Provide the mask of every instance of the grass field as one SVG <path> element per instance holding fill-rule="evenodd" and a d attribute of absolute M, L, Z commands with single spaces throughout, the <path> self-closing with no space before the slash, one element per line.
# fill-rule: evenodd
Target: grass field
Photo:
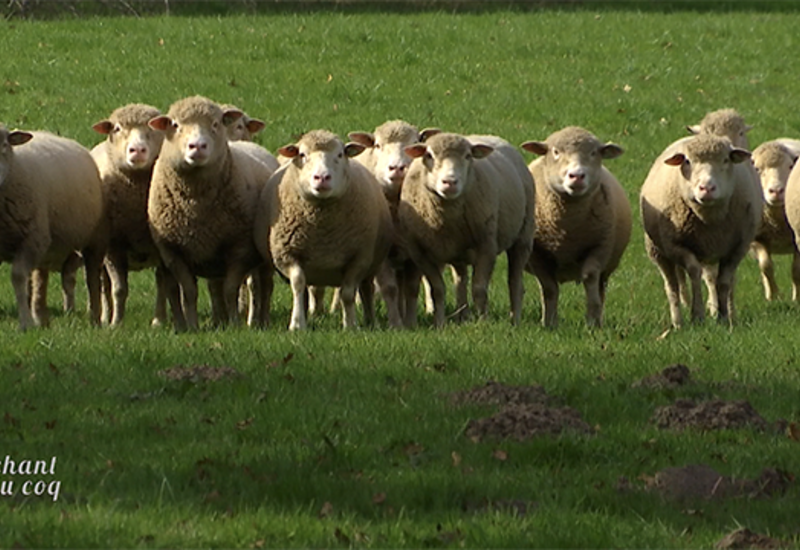
<path fill-rule="evenodd" d="M 536 282 L 529 276 L 522 327 L 509 326 L 502 259 L 494 276 L 489 320 L 432 330 L 428 319 L 415 331 L 362 330 L 343 334 L 338 317 L 320 318 L 306 334 L 287 333 L 291 297 L 287 284 L 277 283 L 272 327 L 264 332 L 240 328 L 180 335 L 150 326 L 153 286 L 151 273 L 134 273 L 126 322 L 119 330 L 91 329 L 84 314 L 62 315 L 58 310 L 58 277 L 51 281 L 52 328 L 19 333 L 8 265 L 0 266 L 0 461 L 57 461 L 48 474 L 1 474 L 0 517 L 0 547 L 708 547 L 739 526 L 799 545 L 800 492 L 796 482 L 770 498 L 672 500 L 642 489 L 663 468 L 705 463 L 726 476 L 753 478 L 769 467 L 800 475 L 800 442 L 779 430 L 660 431 L 650 420 L 656 408 L 680 399 L 745 399 L 768 421 L 800 421 L 799 308 L 786 299 L 765 303 L 754 260 L 742 262 L 737 290 L 738 319 L 733 329 L 709 322 L 664 334 L 670 323 L 660 276 L 645 256 L 637 205 L 639 188 L 656 154 L 710 110 L 735 106 L 753 126 L 751 144 L 782 136 L 800 137 L 797 86 L 800 13 L 783 2 L 770 9 L 660 10 L 592 4 L 582 8 L 392 11 L 333 9 L 200 17 L 104 18 L 0 22 L 0 121 L 11 127 L 52 130 L 91 146 L 100 140 L 90 127 L 125 102 L 147 102 L 165 109 L 180 97 L 198 93 L 239 107 L 269 124 L 258 140 L 273 151 L 304 131 L 322 126 L 337 133 L 371 129 L 391 117 L 458 132 L 499 134 L 514 143 L 543 138 L 565 125 L 580 125 L 627 150 L 608 165 L 624 185 L 634 207 L 634 234 L 622 265 L 610 282 L 604 329 L 585 329 L 582 288 L 571 284 L 562 290 L 559 329 L 543 330 Z M 591 436 L 572 432 L 518 441 L 491 438 L 476 442 L 464 433 L 471 419 L 491 416 L 497 407 L 453 404 L 448 394 L 484 385 L 489 379 L 515 385 L 541 385 L 562 404 L 575 408 L 592 428 Z M 689 366 L 694 383 L 675 389 L 632 387 L 632 383 L 675 362 Z M 237 373 L 217 380 L 172 380 L 167 374 L 204 365 L 209 373 Z M 789 262 L 778 258 L 778 283 L 789 292 Z M 201 318 L 209 322 L 208 299 L 201 296 Z"/>

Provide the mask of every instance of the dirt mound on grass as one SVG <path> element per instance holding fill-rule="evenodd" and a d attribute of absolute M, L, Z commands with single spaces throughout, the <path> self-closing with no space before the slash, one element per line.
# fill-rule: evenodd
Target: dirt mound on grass
<path fill-rule="evenodd" d="M 475 404 L 489 405 L 526 404 L 547 404 L 552 400 L 541 385 L 519 386 L 508 385 L 491 380 L 484 385 L 467 390 L 450 394 L 450 400 L 454 405 Z"/>
<path fill-rule="evenodd" d="M 742 400 L 726 401 L 717 399 L 699 403 L 686 399 L 677 399 L 674 404 L 657 408 L 651 420 L 659 429 L 669 429 L 682 430 L 688 428 L 693 428 L 703 430 L 736 429 L 749 427 L 765 431 L 768 427 L 768 422 L 755 411 L 748 401 Z"/>
<path fill-rule="evenodd" d="M 171 381 L 188 381 L 195 383 L 206 381 L 217 381 L 224 378 L 240 378 L 244 376 L 241 373 L 232 367 L 226 366 L 215 367 L 204 364 L 205 365 L 195 365 L 189 366 L 179 365 L 166 369 L 157 372 L 157 374 Z"/>
<path fill-rule="evenodd" d="M 765 549 L 782 548 L 788 546 L 786 542 L 763 535 L 755 533 L 746 528 L 742 528 L 728 534 L 715 544 L 715 548 L 724 550 L 727 549 L 739 549 L 750 548 Z"/>
<path fill-rule="evenodd" d="M 519 441 L 524 441 L 540 435 L 557 435 L 567 430 L 571 430 L 587 434 L 595 433 L 592 427 L 582 420 L 579 412 L 569 407 L 557 408 L 548 407 L 539 403 L 510 404 L 491 417 L 470 421 L 465 431 L 466 435 L 476 442 L 480 441 L 486 438 L 499 439 L 509 438 Z"/>
<path fill-rule="evenodd" d="M 640 387 L 656 389 L 673 389 L 688 384 L 691 380 L 690 372 L 688 367 L 682 364 L 674 364 L 665 368 L 659 373 L 652 375 L 646 377 L 633 383 L 631 386 L 635 388 Z"/>
<path fill-rule="evenodd" d="M 792 482 L 792 477 L 784 471 L 766 467 L 756 479 L 737 479 L 723 475 L 707 465 L 700 464 L 666 468 L 658 472 L 653 476 L 643 476 L 647 490 L 656 491 L 668 500 L 680 501 L 685 500 L 717 500 L 729 498 L 764 498 L 783 494 Z"/>

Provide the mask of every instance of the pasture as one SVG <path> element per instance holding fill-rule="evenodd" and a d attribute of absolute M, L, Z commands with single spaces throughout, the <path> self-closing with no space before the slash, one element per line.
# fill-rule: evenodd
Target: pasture
<path fill-rule="evenodd" d="M 798 94 L 800 12 L 786 3 L 693 11 L 689 4 L 662 10 L 591 4 L 581 7 L 396 10 L 306 7 L 221 16 L 98 17 L 0 21 L 0 121 L 13 128 L 51 130 L 91 147 L 102 139 L 90 127 L 123 103 L 144 102 L 166 109 L 176 100 L 194 93 L 235 105 L 268 124 L 257 140 L 272 151 L 309 129 L 326 128 L 344 136 L 394 118 L 462 133 L 492 133 L 518 144 L 575 124 L 625 148 L 624 156 L 605 163 L 626 188 L 635 215 L 632 241 L 609 286 L 604 328 L 584 327 L 584 293 L 576 284 L 562 287 L 559 328 L 543 330 L 537 283 L 528 274 L 522 326 L 509 326 L 504 259 L 499 259 L 491 288 L 489 318 L 434 330 L 426 316 L 415 331 L 364 330 L 342 333 L 338 315 L 316 319 L 306 333 L 287 332 L 292 295 L 287 284 L 277 280 L 270 329 L 210 329 L 208 296 L 200 297 L 201 332 L 177 335 L 169 328 L 150 328 L 154 288 L 152 273 L 132 273 L 127 318 L 120 329 L 90 328 L 85 312 L 60 314 L 59 277 L 50 277 L 51 328 L 19 332 L 8 263 L 0 266 L 0 469 L 0 547 L 709 547 L 738 527 L 800 545 L 800 460 L 799 305 L 790 302 L 789 258 L 776 258 L 781 300 L 765 302 L 755 261 L 747 257 L 737 273 L 737 320 L 732 328 L 711 321 L 671 332 L 662 279 L 645 255 L 638 206 L 638 191 L 655 156 L 710 110 L 735 106 L 752 126 L 750 146 L 778 137 L 800 137 Z M 496 414 L 498 405 L 452 398 L 491 380 L 514 386 L 542 386 L 555 407 L 573 407 L 590 429 L 519 439 L 475 435 L 473 421 Z M 653 419 L 657 409 L 681 399 L 703 400 L 746 400 L 766 423 L 725 429 L 661 429 Z M 730 489 L 691 495 L 663 489 L 658 471 L 702 464 L 731 479 Z M 683 385 L 634 384 L 674 363 L 688 366 L 691 380 Z M 758 476 L 772 468 L 779 483 Z"/>

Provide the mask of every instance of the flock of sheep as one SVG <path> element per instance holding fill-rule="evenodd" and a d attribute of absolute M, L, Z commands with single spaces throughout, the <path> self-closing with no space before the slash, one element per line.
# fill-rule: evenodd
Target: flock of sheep
<path fill-rule="evenodd" d="M 435 129 L 420 130 L 403 121 L 390 121 L 370 132 L 352 132 L 348 144 L 326 130 L 314 130 L 278 150 L 277 158 L 250 140 L 265 124 L 236 109 L 196 95 L 175 102 L 166 114 L 151 106 L 131 103 L 92 127 L 107 138 L 90 151 L 74 141 L 43 132 L 10 131 L 0 124 L 0 260 L 10 262 L 21 330 L 48 324 L 46 294 L 49 270 L 61 272 L 65 309 L 74 307 L 75 271 L 84 266 L 92 323 L 117 326 L 124 320 L 129 271 L 153 267 L 156 279 L 154 324 L 166 324 L 168 305 L 177 331 L 198 329 L 198 277 L 207 279 L 213 324 L 238 323 L 242 315 L 253 326 L 268 324 L 275 269 L 289 281 L 294 298 L 289 329 L 305 329 L 308 316 L 322 309 L 325 287 L 335 287 L 332 308 L 341 307 L 344 327 L 356 327 L 358 294 L 364 325 L 374 325 L 376 290 L 384 301 L 390 327 L 415 327 L 420 283 L 425 282 L 426 304 L 437 328 L 446 323 L 444 266 L 452 269 L 458 318 L 470 315 L 469 294 L 475 314 L 486 315 L 489 284 L 498 254 L 506 253 L 512 323 L 521 319 L 524 271 L 534 274 L 541 287 L 543 325 L 557 326 L 559 284 L 577 280 L 585 287 L 587 324 L 601 326 L 608 279 L 619 264 L 632 233 L 631 206 L 620 183 L 602 163 L 624 153 L 618 145 L 603 142 L 583 128 L 568 127 L 520 147 L 539 156 L 527 166 L 520 150 L 497 136 L 452 134 Z M 793 254 L 793 298 L 797 300 L 800 266 L 795 236 L 800 230 L 800 169 L 793 170 L 800 142 L 786 139 L 767 142 L 750 153 L 743 118 L 731 109 L 709 113 L 687 136 L 671 144 L 655 161 L 642 187 L 640 201 L 647 253 L 663 275 L 673 326 L 682 325 L 681 303 L 689 305 L 693 322 L 704 319 L 701 278 L 708 288 L 708 310 L 724 322 L 732 315 L 736 267 L 751 249 L 759 261 L 767 300 L 777 293 L 770 254 Z"/>

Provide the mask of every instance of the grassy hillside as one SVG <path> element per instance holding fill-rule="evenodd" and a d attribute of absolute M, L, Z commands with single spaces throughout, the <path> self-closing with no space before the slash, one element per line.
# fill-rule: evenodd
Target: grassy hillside
<path fill-rule="evenodd" d="M 0 497 L 0 546 L 7 547 L 348 547 L 709 547 L 738 525 L 798 544 L 799 488 L 789 481 L 782 494 L 753 490 L 725 498 L 675 499 L 644 489 L 662 469 L 701 463 L 736 479 L 754 479 L 767 467 L 798 475 L 798 443 L 787 426 L 800 418 L 796 303 L 764 301 L 754 260 L 742 262 L 737 287 L 738 322 L 732 329 L 710 322 L 671 333 L 661 277 L 645 257 L 637 205 L 639 188 L 656 154 L 710 110 L 735 106 L 753 126 L 750 143 L 800 134 L 796 92 L 799 15 L 789 8 L 717 10 L 618 8 L 593 3 L 582 8 L 392 11 L 338 9 L 281 11 L 220 16 L 65 18 L 47 21 L 12 19 L 0 22 L 0 120 L 10 127 L 48 129 L 92 146 L 101 139 L 90 127 L 125 102 L 147 102 L 164 109 L 181 97 L 198 93 L 237 106 L 268 123 L 258 140 L 273 151 L 307 129 L 324 127 L 343 135 L 396 118 L 458 132 L 497 134 L 516 144 L 546 136 L 565 125 L 581 125 L 627 151 L 608 165 L 624 185 L 634 209 L 634 235 L 622 264 L 609 286 L 605 328 L 589 331 L 583 325 L 583 290 L 574 284 L 563 287 L 558 330 L 541 329 L 537 284 L 528 276 L 524 320 L 518 329 L 508 326 L 503 260 L 499 262 L 491 293 L 491 319 L 433 331 L 427 319 L 417 331 L 340 331 L 338 317 L 322 318 L 304 335 L 286 332 L 291 303 L 288 285 L 277 283 L 273 326 L 265 332 L 239 328 L 183 335 L 149 327 L 153 298 L 152 273 L 134 273 L 126 325 L 118 330 L 91 329 L 83 313 L 66 316 L 58 312 L 58 276 L 51 282 L 52 328 L 19 334 L 8 263 L 0 267 L 0 442 L 0 460 L 57 460 L 53 473 L 0 475 L 15 486 Z M 542 385 L 557 405 L 575 408 L 591 429 L 523 440 L 469 437 L 471 420 L 494 415 L 498 406 L 454 403 L 449 394 L 483 385 L 490 379 L 513 385 Z M 766 429 L 662 430 L 651 420 L 657 408 L 684 398 L 703 401 L 715 398 L 748 401 L 769 424 Z M 678 387 L 632 387 L 633 382 L 675 363 L 688 365 L 694 382 Z M 789 262 L 778 258 L 778 283 L 789 294 Z M 43 481 L 43 496 L 22 494 L 25 481 Z M 201 317 L 208 325 L 208 299 L 202 296 Z"/>

